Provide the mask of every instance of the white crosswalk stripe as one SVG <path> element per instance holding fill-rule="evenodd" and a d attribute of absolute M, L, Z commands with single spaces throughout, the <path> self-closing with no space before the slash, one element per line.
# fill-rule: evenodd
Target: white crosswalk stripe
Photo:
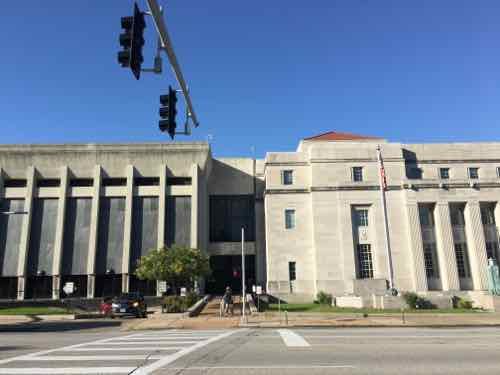
<path fill-rule="evenodd" d="M 237 330 L 217 331 L 169 331 L 154 331 L 110 338 L 43 351 L 6 359 L 0 361 L 0 374 L 128 374 L 133 371 L 137 374 L 146 375 L 180 358 L 213 342 L 234 334 Z M 106 366 L 100 367 L 96 366 L 99 360 Z"/>
<path fill-rule="evenodd" d="M 287 329 L 279 329 L 278 332 L 283 340 L 286 346 L 289 347 L 310 347 L 311 345 L 301 336 L 295 332 L 291 330 Z"/>

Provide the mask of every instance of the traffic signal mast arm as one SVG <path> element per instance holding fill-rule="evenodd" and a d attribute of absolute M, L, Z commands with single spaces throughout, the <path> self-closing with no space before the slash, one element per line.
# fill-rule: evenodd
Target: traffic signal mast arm
<path fill-rule="evenodd" d="M 199 123 L 195 113 L 186 82 L 185 81 L 174 51 L 172 43 L 167 30 L 165 22 L 163 18 L 162 12 L 156 0 L 147 0 L 151 15 L 153 19 L 158 32 L 162 47 L 165 51 L 168 57 L 169 61 L 185 99 L 188 112 L 188 117 L 192 120 L 195 127 L 199 127 Z"/>

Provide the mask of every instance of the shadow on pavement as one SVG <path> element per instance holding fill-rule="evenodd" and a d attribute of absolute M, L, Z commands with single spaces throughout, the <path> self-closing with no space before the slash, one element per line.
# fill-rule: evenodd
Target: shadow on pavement
<path fill-rule="evenodd" d="M 49 322 L 31 322 L 15 324 L 0 325 L 0 332 L 59 332 L 81 330 L 94 329 L 112 327 L 117 327 L 121 326 L 121 321 L 100 320 L 102 321 L 71 321 Z"/>
<path fill-rule="evenodd" d="M 4 346 L 0 345 L 0 352 L 3 351 L 12 351 L 25 350 L 31 347 L 27 346 Z"/>

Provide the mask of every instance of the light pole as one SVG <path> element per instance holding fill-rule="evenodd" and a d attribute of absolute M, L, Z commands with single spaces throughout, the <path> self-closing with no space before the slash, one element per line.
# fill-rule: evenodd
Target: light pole
<path fill-rule="evenodd" d="M 244 227 L 242 227 L 241 230 L 241 240 L 242 262 L 242 322 L 246 324 L 246 314 L 245 309 L 246 295 L 246 291 L 245 270 L 245 259 L 244 246 L 245 236 Z"/>

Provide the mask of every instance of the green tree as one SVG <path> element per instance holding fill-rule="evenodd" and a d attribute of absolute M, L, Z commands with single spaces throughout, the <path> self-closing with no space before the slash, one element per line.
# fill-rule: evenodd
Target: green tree
<path fill-rule="evenodd" d="M 135 272 L 136 276 L 142 280 L 164 280 L 177 292 L 178 288 L 183 287 L 192 287 L 194 283 L 198 278 L 208 276 L 210 273 L 209 258 L 198 249 L 188 248 L 174 245 L 169 248 L 165 247 L 155 251 L 152 251 L 139 259 L 137 268 Z"/>

